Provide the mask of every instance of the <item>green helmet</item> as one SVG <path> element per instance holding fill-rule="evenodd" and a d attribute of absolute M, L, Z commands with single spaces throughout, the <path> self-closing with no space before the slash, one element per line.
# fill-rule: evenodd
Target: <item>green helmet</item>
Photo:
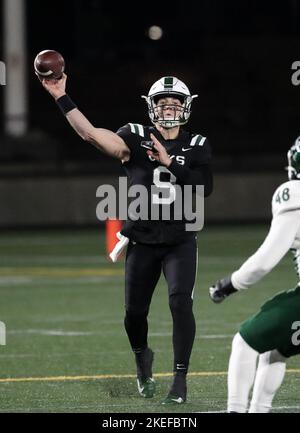
<path fill-rule="evenodd" d="M 289 180 L 293 180 L 300 179 L 300 135 L 296 140 L 292 147 L 289 150 L 287 154 L 288 164 L 288 168 L 287 166 Z"/>

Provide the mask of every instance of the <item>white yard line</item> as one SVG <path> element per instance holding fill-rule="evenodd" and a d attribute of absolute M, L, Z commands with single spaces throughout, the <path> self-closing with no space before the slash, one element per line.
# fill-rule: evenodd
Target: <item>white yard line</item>
<path fill-rule="evenodd" d="M 81 336 L 88 335 L 86 336 L 97 335 L 106 335 L 115 334 L 114 330 L 89 331 L 70 330 L 56 329 L 45 329 L 36 328 L 32 329 L 16 329 L 8 330 L 7 334 L 17 335 L 15 334 L 34 334 L 38 335 L 61 336 Z M 214 334 L 204 335 L 206 334 L 197 336 L 198 339 L 223 339 L 232 338 L 234 334 Z M 151 333 L 150 331 L 149 336 L 154 337 L 167 337 L 172 335 L 172 332 L 163 332 Z M 118 321 L 116 322 L 111 322 L 114 324 L 123 324 Z M 109 324 L 106 321 L 105 324 Z"/>

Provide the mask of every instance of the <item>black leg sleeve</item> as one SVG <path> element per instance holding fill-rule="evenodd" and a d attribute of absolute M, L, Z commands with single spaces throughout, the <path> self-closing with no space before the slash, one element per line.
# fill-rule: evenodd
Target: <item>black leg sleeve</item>
<path fill-rule="evenodd" d="M 155 247 L 141 244 L 134 244 L 130 243 L 127 250 L 126 260 L 125 285 L 125 305 L 126 313 L 124 322 L 129 341 L 134 352 L 137 352 L 147 347 L 148 324 L 147 319 L 149 309 L 153 293 L 161 272 L 161 261 L 156 257 Z"/>
<path fill-rule="evenodd" d="M 194 315 L 192 309 L 192 300 L 187 294 L 175 294 L 170 297 L 169 302 L 173 320 L 173 336 L 174 362 L 173 371 L 178 372 L 187 373 L 189 364 L 189 361 L 194 341 L 196 328 Z"/>
<path fill-rule="evenodd" d="M 171 248 L 165 258 L 163 267 L 169 290 L 169 304 L 173 320 L 173 339 L 174 361 L 174 372 L 178 372 L 187 373 L 196 330 L 195 319 L 193 313 L 193 293 L 195 284 L 197 267 L 197 246 L 196 239 L 193 238 L 188 241 Z"/>

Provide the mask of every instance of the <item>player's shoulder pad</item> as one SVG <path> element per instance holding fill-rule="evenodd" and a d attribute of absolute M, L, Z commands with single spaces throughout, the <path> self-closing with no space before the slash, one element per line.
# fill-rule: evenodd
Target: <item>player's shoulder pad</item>
<path fill-rule="evenodd" d="M 206 140 L 206 137 L 201 135 L 202 134 L 197 134 L 193 135 L 191 140 L 190 142 L 190 146 L 194 147 L 195 146 L 203 146 Z"/>
<path fill-rule="evenodd" d="M 296 210 L 300 210 L 300 180 L 292 180 L 284 183 L 279 186 L 276 190 L 273 196 L 272 201 L 272 209 L 273 217 L 284 212 L 289 211 Z"/>

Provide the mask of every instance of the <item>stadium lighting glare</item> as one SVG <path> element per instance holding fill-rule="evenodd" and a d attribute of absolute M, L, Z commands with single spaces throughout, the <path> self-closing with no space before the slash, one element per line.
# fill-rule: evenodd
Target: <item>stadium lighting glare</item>
<path fill-rule="evenodd" d="M 161 39 L 163 35 L 163 31 L 161 27 L 154 25 L 150 27 L 149 27 L 148 31 L 148 35 L 151 40 L 157 40 Z"/>

